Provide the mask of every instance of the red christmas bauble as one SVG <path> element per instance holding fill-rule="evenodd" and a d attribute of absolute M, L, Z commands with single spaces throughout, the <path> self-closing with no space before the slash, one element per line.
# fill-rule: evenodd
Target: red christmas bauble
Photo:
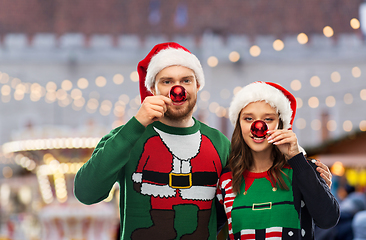
<path fill-rule="evenodd" d="M 182 102 L 186 100 L 187 93 L 186 92 L 185 88 L 179 85 L 176 85 L 171 88 L 170 93 L 169 95 L 173 102 Z"/>
<path fill-rule="evenodd" d="M 264 121 L 260 120 L 257 120 L 253 122 L 251 126 L 251 132 L 254 137 L 261 138 L 265 137 L 266 134 L 268 130 L 268 126 Z"/>

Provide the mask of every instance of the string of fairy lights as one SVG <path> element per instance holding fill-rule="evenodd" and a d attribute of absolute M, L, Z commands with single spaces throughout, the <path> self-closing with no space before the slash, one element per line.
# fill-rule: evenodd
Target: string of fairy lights
<path fill-rule="evenodd" d="M 56 83 L 51 81 L 44 86 L 37 83 L 27 83 L 23 82 L 18 78 L 9 76 L 7 73 L 0 73 L 1 93 L 1 99 L 3 103 L 10 102 L 12 97 L 12 91 L 14 100 L 19 101 L 25 99 L 25 95 L 29 94 L 30 101 L 37 102 L 44 98 L 44 102 L 51 103 L 57 102 L 60 107 L 65 107 L 70 106 L 74 111 L 79 111 L 84 108 L 89 113 L 94 113 L 98 110 L 101 115 L 106 116 L 113 113 L 117 119 L 112 125 L 117 126 L 123 124 L 122 117 L 126 114 L 130 117 L 134 115 L 140 104 L 140 99 L 138 95 L 131 98 L 126 93 L 119 96 L 118 101 L 113 102 L 108 99 L 100 101 L 100 95 L 97 90 L 89 93 L 89 100 L 83 91 L 92 83 L 85 78 L 81 78 L 77 80 L 77 86 L 73 86 L 72 80 L 63 80 L 59 89 Z M 197 108 L 206 109 L 220 117 L 227 117 L 227 109 L 215 102 L 209 103 L 210 95 L 206 90 L 200 93 L 200 101 Z M 228 99 L 240 89 L 240 86 L 231 91 L 228 89 L 223 89 L 220 93 L 221 99 Z M 254 45 L 249 48 L 249 54 L 253 57 L 258 57 L 261 53 L 261 47 Z M 106 86 L 108 80 L 103 76 L 98 76 L 95 80 L 95 85 L 100 88 Z M 283 50 L 285 46 L 283 40 L 277 39 L 273 42 L 273 49 L 277 51 Z M 125 78 L 122 74 L 118 73 L 113 76 L 112 80 L 114 84 L 119 85 L 123 83 Z M 240 60 L 241 56 L 238 52 L 232 51 L 228 56 L 229 60 L 234 63 Z M 216 56 L 210 56 L 207 60 L 208 67 L 216 67 L 219 62 Z M 304 33 L 297 34 L 297 40 L 299 44 L 304 44 L 308 43 L 308 36 Z M 329 38 L 335 34 L 331 26 L 325 26 L 323 29 L 323 35 Z M 291 83 L 291 89 L 298 92 L 301 88 L 301 82 L 294 79 Z M 319 76 L 313 76 L 310 80 L 311 86 L 318 87 L 321 83 Z M 313 97 L 308 100 L 308 104 L 311 108 L 315 108 L 320 104 L 316 97 Z M 360 29 L 360 23 L 358 19 L 354 18 L 350 20 L 350 26 L 354 29 Z M 341 77 L 339 72 L 332 72 L 331 77 L 332 81 L 336 83 L 340 81 Z M 358 78 L 361 76 L 361 69 L 356 66 L 352 70 L 353 77 Z M 334 107 L 335 103 L 334 97 L 329 96 L 326 101 L 327 107 Z M 136 71 L 132 71 L 129 77 L 131 81 L 138 82 L 138 75 Z M 366 89 L 360 90 L 360 96 L 362 100 L 366 100 Z M 350 104 L 352 98 L 349 94 L 344 97 L 345 104 Z M 295 125 L 300 129 L 305 128 L 299 119 L 299 123 Z M 299 103 L 299 109 L 303 104 L 302 99 L 298 99 Z M 365 130 L 363 121 L 359 129 Z"/>
<path fill-rule="evenodd" d="M 216 103 L 214 102 L 210 104 L 210 111 L 214 113 L 219 117 L 227 117 L 227 109 L 221 107 Z M 317 96 L 311 96 L 307 102 L 309 107 L 314 109 L 319 107 L 320 102 Z M 261 48 L 257 45 L 252 45 L 249 50 L 249 54 L 253 57 L 258 57 L 261 53 Z M 349 132 L 355 129 L 351 120 L 345 120 L 342 125 L 343 131 Z M 273 49 L 277 51 L 283 50 L 285 46 L 284 42 L 280 39 L 276 39 L 273 43 Z M 337 101 L 334 96 L 331 95 L 326 98 L 325 103 L 327 107 L 332 108 L 336 106 Z M 302 85 L 300 80 L 295 79 L 291 82 L 290 86 L 293 91 L 301 91 Z M 304 33 L 299 33 L 297 36 L 298 43 L 302 45 L 308 43 L 309 37 Z M 315 88 L 319 87 L 321 84 L 321 79 L 315 75 L 310 78 L 310 85 Z M 341 82 L 341 74 L 337 71 L 335 71 L 330 74 L 331 82 L 336 83 Z M 344 103 L 349 105 L 353 103 L 355 97 L 350 93 L 345 93 L 343 97 Z M 334 32 L 333 28 L 329 26 L 325 26 L 323 29 L 323 33 L 325 37 L 329 38 L 333 36 Z M 310 124 L 311 128 L 316 131 L 320 130 L 321 126 L 321 120 L 315 118 Z M 298 118 L 295 123 L 296 127 L 301 130 L 307 126 L 305 118 Z M 229 60 L 232 62 L 236 62 L 240 60 L 241 56 L 237 51 L 234 51 L 229 54 Z M 219 63 L 218 59 L 214 56 L 210 56 L 207 61 L 207 64 L 211 67 L 216 67 Z M 326 126 L 329 131 L 334 131 L 337 129 L 337 125 L 336 121 L 331 119 L 327 122 Z M 350 70 L 354 78 L 361 78 L 361 69 L 357 66 L 355 66 Z M 360 28 L 360 23 L 358 19 L 352 18 L 350 21 L 350 27 L 356 30 Z M 361 120 L 358 124 L 358 128 L 362 131 L 366 131 L 366 120 Z M 359 98 L 366 102 L 366 89 L 360 89 L 359 94 Z M 297 98 L 297 108 L 302 108 L 304 104 L 304 100 L 300 98 Z M 220 94 L 221 96 L 227 96 L 227 89 L 223 89 Z M 233 92 L 235 94 L 242 88 L 240 87 L 236 87 Z M 206 99 L 209 93 L 202 93 L 204 94 L 203 98 Z"/>

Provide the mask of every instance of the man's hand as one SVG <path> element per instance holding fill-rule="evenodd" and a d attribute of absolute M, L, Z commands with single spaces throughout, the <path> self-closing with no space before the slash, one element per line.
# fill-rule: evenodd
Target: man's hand
<path fill-rule="evenodd" d="M 140 123 L 146 127 L 147 126 L 153 122 L 158 120 L 164 116 L 164 114 L 167 110 L 167 105 L 171 105 L 172 101 L 171 99 L 161 95 L 157 95 L 159 96 L 150 96 L 145 98 L 142 104 L 135 117 Z"/>
<path fill-rule="evenodd" d="M 314 163 L 318 166 L 316 169 L 320 174 L 320 175 L 326 182 L 329 188 L 331 188 L 332 182 L 332 175 L 329 169 L 326 165 L 322 163 L 318 160 Z"/>

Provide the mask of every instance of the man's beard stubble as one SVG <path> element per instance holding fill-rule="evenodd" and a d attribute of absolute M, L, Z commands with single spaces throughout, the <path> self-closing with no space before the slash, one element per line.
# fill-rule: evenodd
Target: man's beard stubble
<path fill-rule="evenodd" d="M 164 115 L 167 118 L 174 121 L 181 120 L 190 115 L 193 110 L 196 103 L 196 99 L 192 99 L 190 98 L 185 101 L 189 102 L 187 106 L 168 106 L 168 108 Z M 172 108 L 177 108 L 174 110 L 172 110 Z"/>

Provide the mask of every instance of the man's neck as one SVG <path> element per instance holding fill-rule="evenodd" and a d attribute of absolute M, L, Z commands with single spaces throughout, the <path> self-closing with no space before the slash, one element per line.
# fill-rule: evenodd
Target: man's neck
<path fill-rule="evenodd" d="M 194 121 L 192 115 L 190 115 L 182 119 L 176 120 L 164 117 L 165 118 L 160 119 L 160 122 L 164 123 L 166 125 L 173 127 L 177 127 L 181 128 L 192 127 L 194 125 Z"/>

